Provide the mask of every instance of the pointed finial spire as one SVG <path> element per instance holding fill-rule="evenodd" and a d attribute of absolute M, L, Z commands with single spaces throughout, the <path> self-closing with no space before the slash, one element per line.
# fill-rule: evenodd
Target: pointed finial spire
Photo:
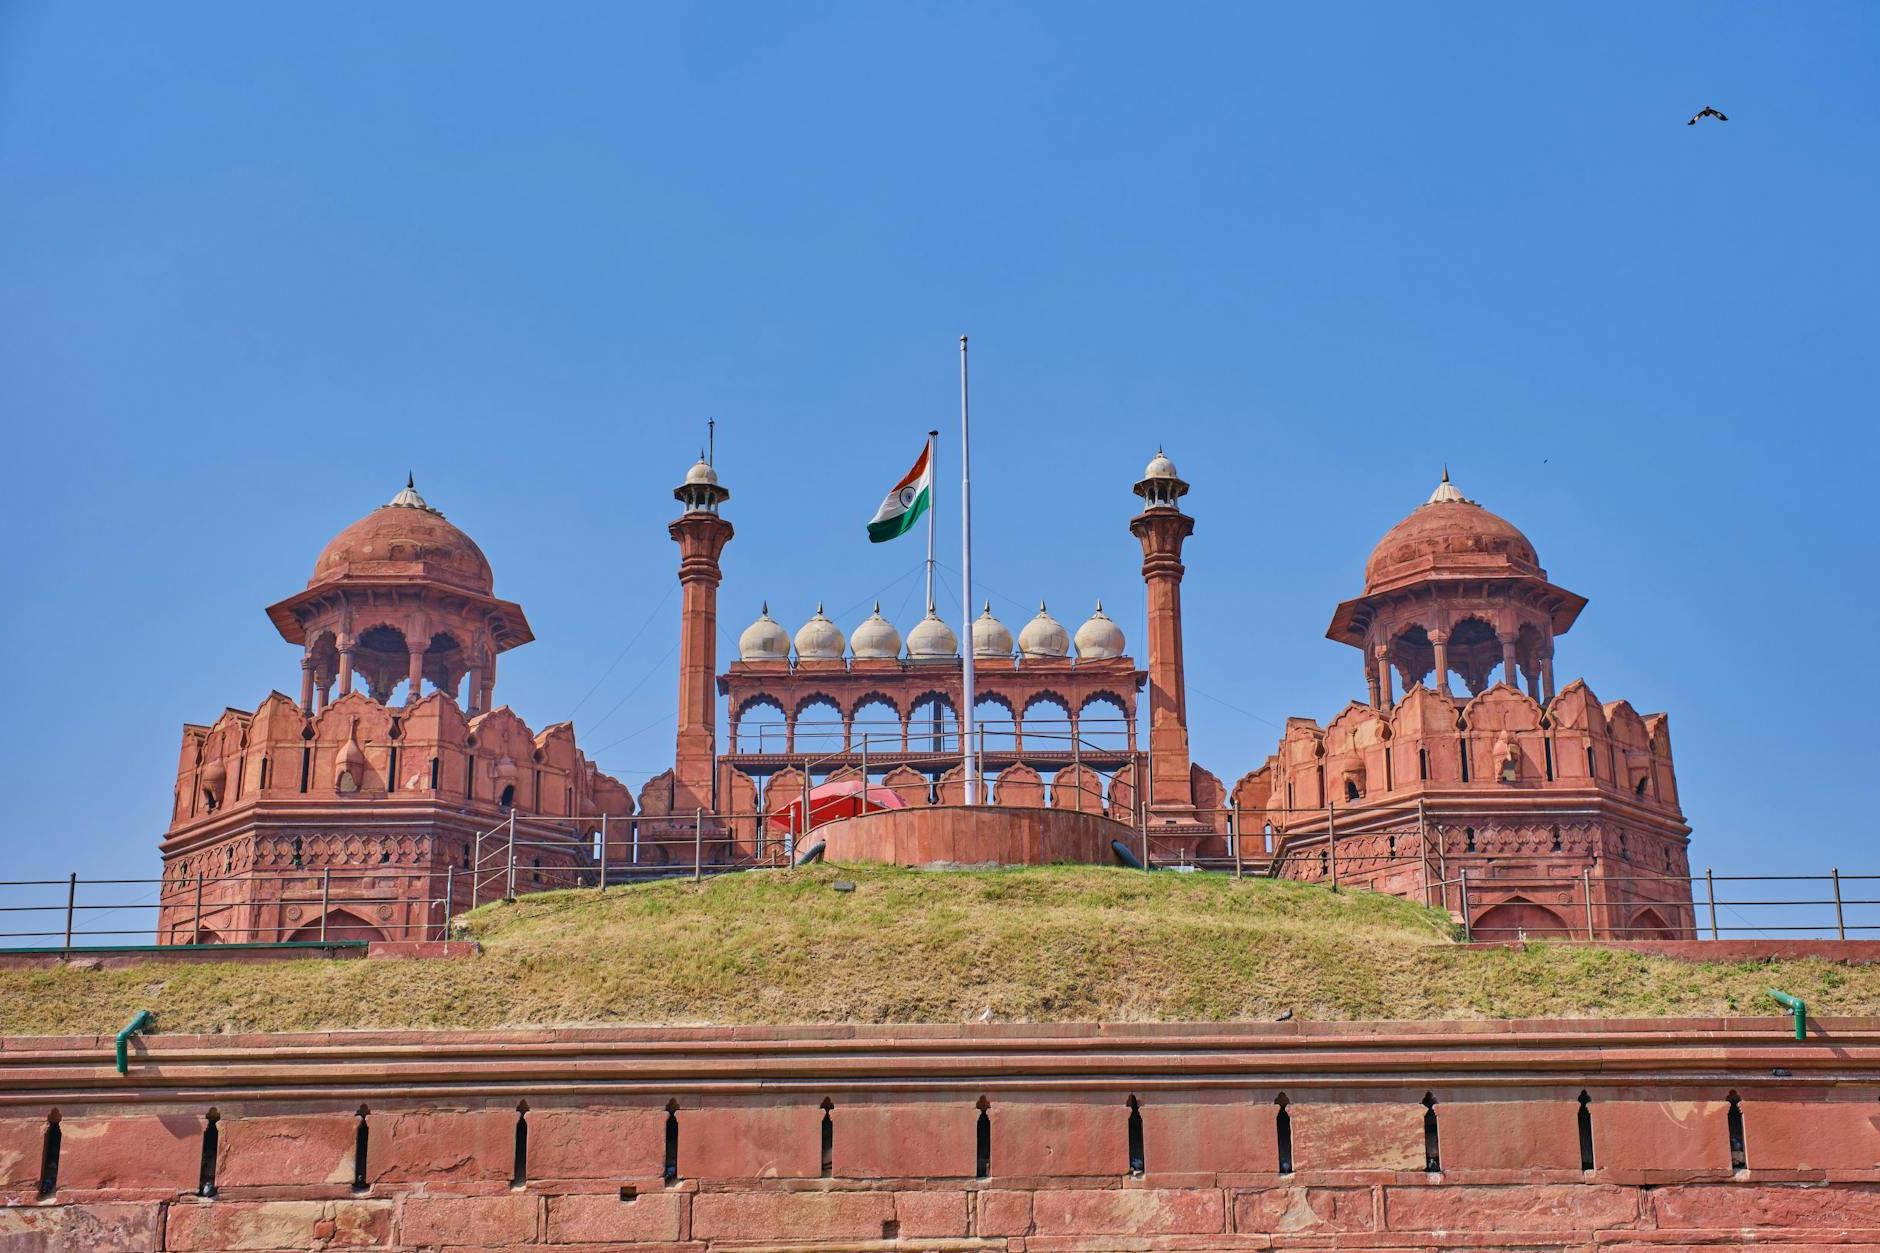
<path fill-rule="evenodd" d="M 768 603 L 766 598 L 762 603 L 761 611 L 761 615 L 767 617 L 769 616 Z"/>
<path fill-rule="evenodd" d="M 1452 482 L 1445 462 L 1443 468 L 1441 482 L 1425 503 L 1470 503 Z"/>
<path fill-rule="evenodd" d="M 990 617 L 990 604 L 988 599 L 983 603 L 982 610 L 982 615 Z"/>
<path fill-rule="evenodd" d="M 407 484 L 407 489 L 415 491 L 415 477 L 413 472 L 408 469 Z"/>
<path fill-rule="evenodd" d="M 820 617 L 824 615 L 824 607 L 823 602 L 818 601 L 816 608 L 816 616 Z"/>
<path fill-rule="evenodd" d="M 876 616 L 880 616 L 880 604 L 878 599 L 874 601 L 873 612 Z"/>

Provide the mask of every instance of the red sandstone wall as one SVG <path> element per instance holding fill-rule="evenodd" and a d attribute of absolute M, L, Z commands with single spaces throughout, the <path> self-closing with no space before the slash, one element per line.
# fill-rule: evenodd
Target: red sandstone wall
<path fill-rule="evenodd" d="M 1582 1250 L 1640 1253 L 1695 1247 L 1852 1248 L 1880 1245 L 1880 1023 L 1816 1025 L 1825 1038 L 1797 1044 L 1771 1019 L 1756 1023 L 1354 1025 L 1348 1028 L 905 1029 L 895 1032 L 697 1030 L 150 1040 L 123 1080 L 109 1068 L 108 1041 L 4 1041 L 0 1057 L 0 1250 L 483 1250 L 786 1247 L 1057 1250 L 1258 1248 Z M 38 1197 L 49 1109 L 60 1110 L 57 1188 Z M 1425 1093 L 1434 1099 L 1439 1171 L 1428 1171 Z M 677 1180 L 664 1180 L 669 1110 L 678 1127 Z M 1580 1091 L 1586 1090 L 1593 1169 L 1583 1171 Z M 978 1177 L 980 1100 L 990 1129 L 988 1172 Z M 1280 1092 L 1285 1092 L 1291 1161 L 1279 1130 Z M 209 1108 L 218 1113 L 211 1153 L 203 1149 Z M 1740 1147 L 1733 1149 L 1731 1093 L 1741 1119 Z M 362 1105 L 367 1133 L 364 1164 L 356 1157 Z"/>

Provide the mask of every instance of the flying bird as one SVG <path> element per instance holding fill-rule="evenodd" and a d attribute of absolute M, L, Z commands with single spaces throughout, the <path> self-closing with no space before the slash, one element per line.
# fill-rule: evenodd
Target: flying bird
<path fill-rule="evenodd" d="M 1701 118 L 1708 117 L 1713 117 L 1726 123 L 1729 119 L 1726 115 L 1712 107 L 1706 106 L 1690 118 L 1686 125 L 1696 125 Z"/>

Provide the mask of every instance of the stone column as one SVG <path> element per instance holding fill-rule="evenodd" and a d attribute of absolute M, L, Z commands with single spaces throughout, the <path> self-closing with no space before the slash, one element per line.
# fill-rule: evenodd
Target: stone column
<path fill-rule="evenodd" d="M 1503 681 L 1516 690 L 1520 690 L 1515 650 L 1518 637 L 1515 633 L 1498 633 L 1498 639 L 1502 646 L 1503 668 Z"/>
<path fill-rule="evenodd" d="M 353 692 L 353 644 L 349 638 L 339 649 L 339 695 L 343 697 Z"/>
<path fill-rule="evenodd" d="M 1448 665 L 1447 645 L 1449 637 L 1447 631 L 1435 630 L 1427 633 L 1433 648 L 1435 663 L 1435 689 L 1446 696 L 1450 693 Z"/>
<path fill-rule="evenodd" d="M 1142 573 L 1147 591 L 1148 675 L 1151 768 L 1147 792 L 1149 808 L 1168 819 L 1193 818 L 1190 749 L 1186 725 L 1181 590 L 1185 568 L 1180 559 L 1183 544 L 1193 530 L 1194 520 L 1172 505 L 1151 506 L 1131 520 L 1130 530 L 1139 539 L 1143 552 Z"/>
<path fill-rule="evenodd" d="M 1382 708 L 1377 665 L 1367 650 L 1363 657 L 1364 672 L 1368 693 L 1368 704 L 1374 708 Z"/>
<path fill-rule="evenodd" d="M 1540 662 L 1541 678 L 1542 704 L 1550 704 L 1555 695 L 1555 683 L 1553 665 L 1553 657 L 1551 649 L 1543 654 Z"/>
<path fill-rule="evenodd" d="M 302 672 L 300 706 L 303 713 L 309 713 L 313 711 L 314 691 L 314 664 L 311 656 L 304 656 L 301 665 Z"/>
<path fill-rule="evenodd" d="M 467 713 L 475 714 L 481 711 L 482 705 L 483 668 L 479 665 L 470 666 L 466 693 Z"/>
<path fill-rule="evenodd" d="M 407 706 L 415 704 L 420 698 L 423 679 L 422 672 L 425 652 L 422 644 L 409 644 L 409 661 Z"/>
<path fill-rule="evenodd" d="M 1394 682 L 1388 655 L 1390 647 L 1386 644 L 1379 644 L 1373 648 L 1380 701 L 1379 708 L 1388 711 L 1394 707 Z"/>
<path fill-rule="evenodd" d="M 685 792 L 680 808 L 715 809 L 713 790 L 716 756 L 716 593 L 722 577 L 720 555 L 733 535 L 733 527 L 715 512 L 717 501 L 730 494 L 723 492 L 707 502 L 704 496 L 682 487 L 675 495 L 689 504 L 687 512 L 669 525 L 669 533 L 681 549 L 679 576 L 682 587 L 679 693 L 674 772 L 675 784 Z"/>

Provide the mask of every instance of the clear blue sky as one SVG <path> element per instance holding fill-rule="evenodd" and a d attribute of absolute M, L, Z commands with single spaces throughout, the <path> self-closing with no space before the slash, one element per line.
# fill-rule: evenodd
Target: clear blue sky
<path fill-rule="evenodd" d="M 722 649 L 765 599 L 792 629 L 823 599 L 849 630 L 877 593 L 904 630 L 917 618 L 919 541 L 870 547 L 862 527 L 929 427 L 956 424 L 955 336 L 974 342 L 977 567 L 1014 630 L 1041 595 L 1071 625 L 1101 596 L 1140 648 L 1140 589 L 1128 487 L 1160 443 L 1192 482 L 1187 652 L 1196 756 L 1229 782 L 1267 754 L 1286 715 L 1328 718 L 1363 689 L 1357 652 L 1321 638 L 1378 535 L 1427 495 L 1446 460 L 1463 490 L 1527 530 L 1554 579 L 1592 599 L 1558 658 L 1602 697 L 1669 712 L 1697 867 L 1880 867 L 1868 814 L 1876 610 L 1874 542 L 1880 13 L 1872 4 L 1516 6 L 94 5 L 0 3 L 0 413 L 6 424 L 4 651 L 5 874 L 155 872 L 182 725 L 297 685 L 297 658 L 260 611 L 303 584 L 321 544 L 416 473 L 421 491 L 479 540 L 539 639 L 505 659 L 498 694 L 538 727 L 573 713 L 582 743 L 634 784 L 670 760 L 677 622 L 671 492 L 714 415 L 737 535 L 725 558 Z M 1705 103 L 1732 120 L 1686 127 Z"/>

